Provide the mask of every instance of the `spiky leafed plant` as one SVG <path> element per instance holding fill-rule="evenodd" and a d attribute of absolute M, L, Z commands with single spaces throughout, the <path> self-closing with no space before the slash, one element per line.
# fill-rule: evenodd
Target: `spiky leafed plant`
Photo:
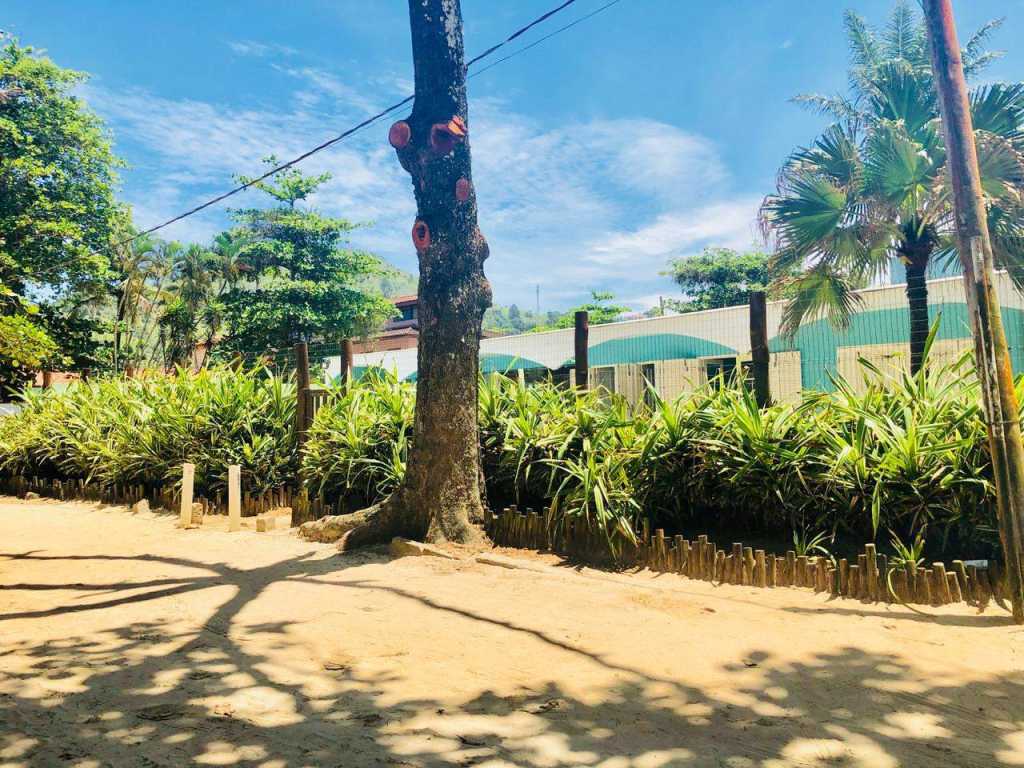
<path fill-rule="evenodd" d="M 860 16 L 848 11 L 845 20 L 851 54 L 849 97 L 801 96 L 798 100 L 835 120 L 812 145 L 793 152 L 780 170 L 776 192 L 765 199 L 761 211 L 762 225 L 776 247 L 771 269 L 793 294 L 783 319 L 783 331 L 792 335 L 803 322 L 826 316 L 835 327 L 846 327 L 860 300 L 852 290 L 884 275 L 895 256 L 906 266 L 911 372 L 919 370 L 929 326 L 926 275 L 936 257 L 954 258 L 953 213 L 939 113 L 923 23 L 904 1 L 898 4 L 884 32 L 871 29 Z M 1024 83 L 986 85 L 971 92 L 971 107 L 996 261 L 1020 282 L 1024 248 Z M 991 22 L 972 37 L 962 53 L 968 77 L 978 72 L 997 55 L 983 50 L 984 43 L 1000 22 Z"/>

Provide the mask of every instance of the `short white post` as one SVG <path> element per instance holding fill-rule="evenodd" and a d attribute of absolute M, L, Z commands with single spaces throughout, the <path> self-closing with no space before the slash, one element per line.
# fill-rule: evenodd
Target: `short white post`
<path fill-rule="evenodd" d="M 182 469 L 182 475 L 180 505 L 180 516 L 179 523 L 182 528 L 188 527 L 191 523 L 191 518 L 193 498 L 194 480 L 195 465 L 191 463 L 184 463 Z"/>
<path fill-rule="evenodd" d="M 237 531 L 241 530 L 241 490 L 240 465 L 230 465 L 228 469 L 228 515 L 229 531 Z"/>

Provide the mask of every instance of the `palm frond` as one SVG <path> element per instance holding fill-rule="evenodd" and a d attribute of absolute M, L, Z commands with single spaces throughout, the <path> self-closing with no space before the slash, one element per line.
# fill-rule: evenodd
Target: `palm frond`
<path fill-rule="evenodd" d="M 975 130 L 991 133 L 1010 141 L 1019 149 L 1024 149 L 1024 83 L 1003 84 L 999 83 L 983 86 L 973 90 L 970 95 L 970 103 L 972 120 Z"/>
<path fill-rule="evenodd" d="M 987 66 L 1004 55 L 1003 51 L 986 51 L 984 47 L 994 33 L 1001 28 L 1005 20 L 1004 18 L 998 18 L 989 21 L 974 33 L 962 49 L 962 59 L 965 76 L 970 78 L 984 70 Z"/>
<path fill-rule="evenodd" d="M 818 265 L 791 281 L 787 287 L 795 295 L 785 306 L 779 332 L 786 337 L 793 337 L 802 324 L 825 317 L 834 328 L 846 328 L 862 299 L 844 276 L 822 265 Z"/>

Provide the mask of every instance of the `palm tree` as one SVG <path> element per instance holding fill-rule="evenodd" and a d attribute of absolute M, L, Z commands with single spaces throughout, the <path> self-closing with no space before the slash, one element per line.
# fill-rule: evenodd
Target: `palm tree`
<path fill-rule="evenodd" d="M 213 283 L 212 266 L 213 257 L 208 249 L 196 244 L 191 244 L 178 250 L 172 269 L 172 286 L 166 298 L 160 320 L 161 338 L 166 366 L 186 364 L 193 355 L 204 309 L 209 303 Z"/>
<path fill-rule="evenodd" d="M 765 199 L 761 211 L 762 227 L 775 246 L 771 270 L 783 282 L 793 297 L 784 312 L 782 330 L 790 336 L 805 322 L 825 315 L 835 327 L 846 327 L 860 300 L 853 290 L 883 277 L 896 257 L 906 266 L 910 327 L 911 372 L 920 370 L 928 329 L 927 271 L 937 258 L 955 259 L 952 200 L 924 23 L 901 1 L 883 32 L 870 28 L 860 16 L 848 11 L 844 18 L 851 52 L 850 97 L 801 96 L 796 100 L 831 117 L 834 121 L 810 147 L 800 148 L 788 158 L 779 173 L 776 192 Z M 1018 281 L 1024 250 L 1024 83 L 987 85 L 971 92 L 971 106 L 996 260 Z M 996 55 L 983 50 L 984 42 L 1000 23 L 992 21 L 972 37 L 962 53 L 967 75 L 978 74 Z"/>
<path fill-rule="evenodd" d="M 156 240 L 145 235 L 128 240 L 133 233 L 130 227 L 116 233 L 112 253 L 111 268 L 112 278 L 109 284 L 109 290 L 114 302 L 113 355 L 113 366 L 116 372 L 126 361 L 124 351 L 131 348 L 132 331 L 153 279 L 159 270 L 160 257 Z"/>
<path fill-rule="evenodd" d="M 247 266 L 239 257 L 246 240 L 236 234 L 229 231 L 218 234 L 214 239 L 209 255 L 211 282 L 218 284 L 211 291 L 202 313 L 202 319 L 206 329 L 206 337 L 204 343 L 205 354 L 208 359 L 216 338 L 224 322 L 221 299 L 225 293 L 238 285 L 248 270 Z"/>

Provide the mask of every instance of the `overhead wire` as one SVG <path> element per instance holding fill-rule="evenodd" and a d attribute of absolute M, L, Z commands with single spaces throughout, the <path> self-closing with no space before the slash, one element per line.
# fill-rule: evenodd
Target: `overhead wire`
<path fill-rule="evenodd" d="M 130 244 L 139 238 L 156 232 L 202 211 L 252 187 L 361 131 L 414 100 L 414 95 L 409 95 L 348 129 L 290 160 L 276 166 L 257 177 L 249 179 L 232 188 L 161 223 L 146 229 L 113 244 L 115 248 Z M 466 69 L 490 56 L 541 23 L 574 4 L 578 0 L 567 0 L 518 29 L 503 40 L 473 58 L 466 65 Z M 593 11 L 513 52 L 468 76 L 472 78 L 527 51 L 545 41 L 585 21 L 615 5 L 622 0 L 612 0 Z"/>

